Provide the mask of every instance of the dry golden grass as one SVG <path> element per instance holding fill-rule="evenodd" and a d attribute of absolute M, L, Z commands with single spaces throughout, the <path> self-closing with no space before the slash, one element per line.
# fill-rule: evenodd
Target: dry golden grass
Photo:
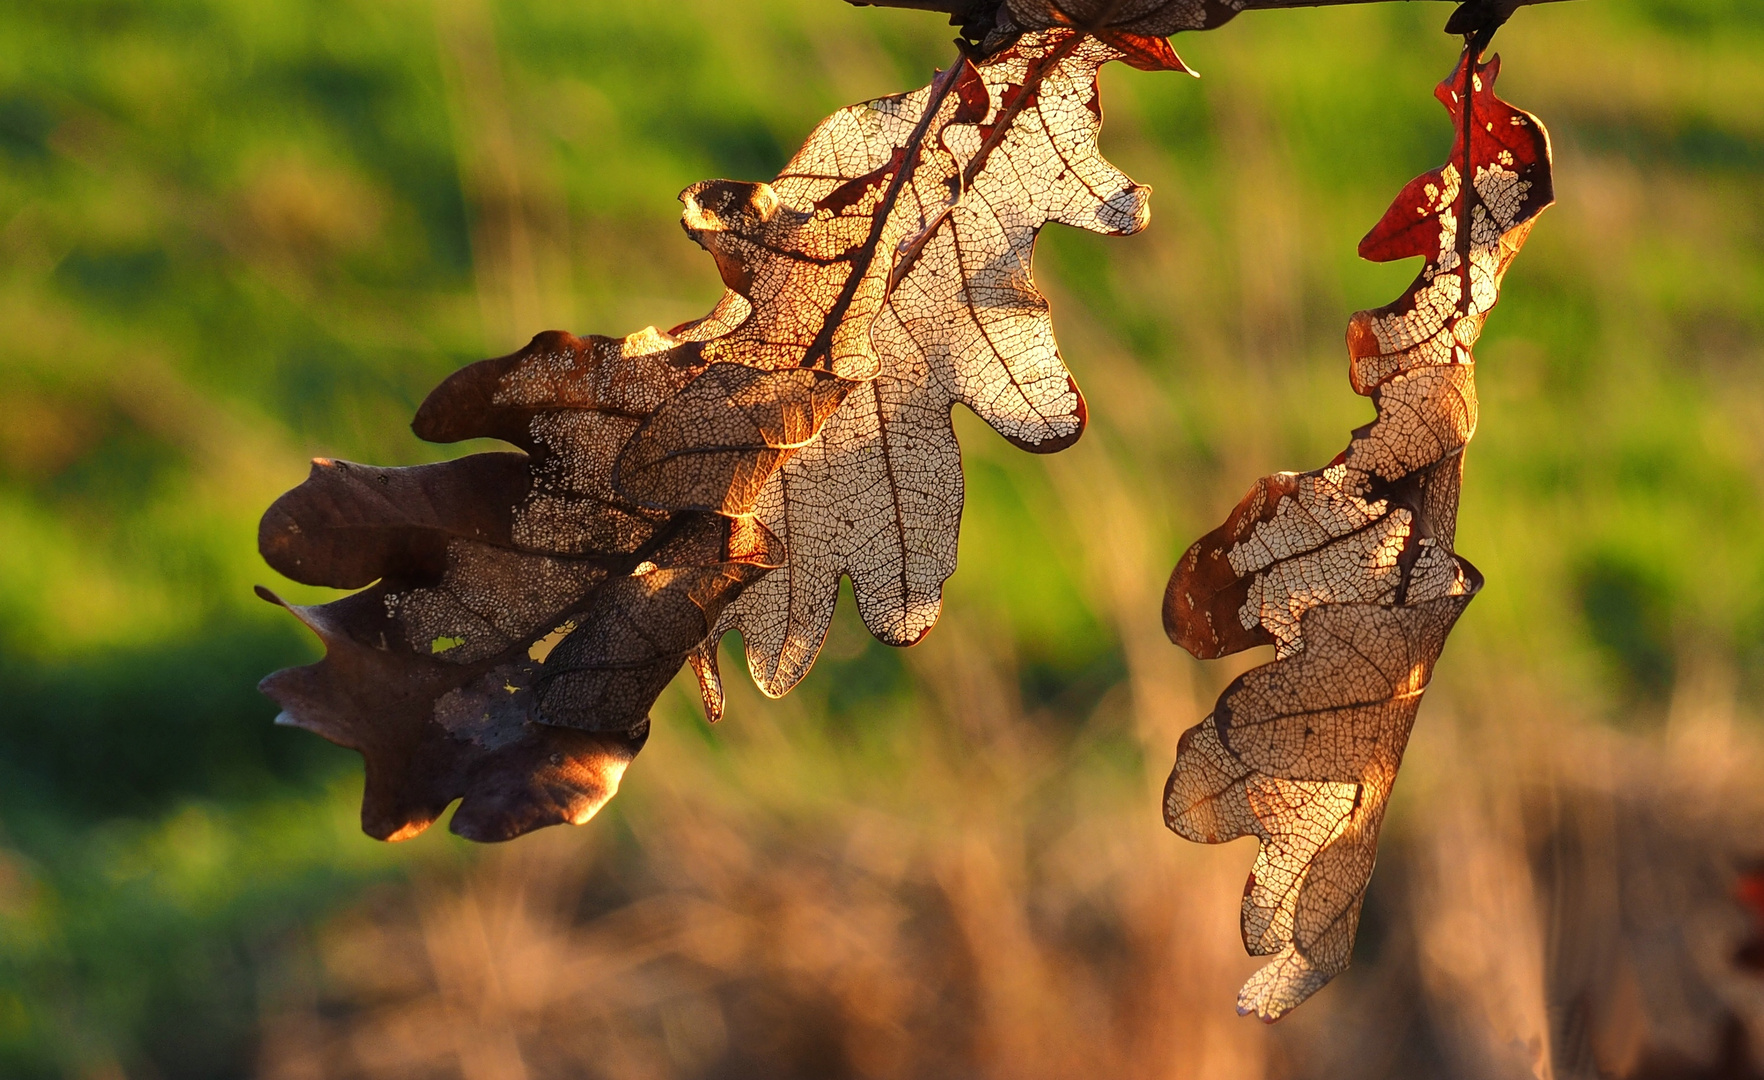
<path fill-rule="evenodd" d="M 1158 791 L 1177 729 L 1200 715 L 1222 675 L 1189 662 L 1148 630 L 1136 581 L 1152 573 L 1152 542 L 1105 454 L 1075 454 L 1052 469 L 1071 511 L 1105 515 L 1112 542 L 1084 551 L 1086 564 L 1122 631 L 1129 672 L 1081 726 L 1023 706 L 1012 658 L 970 613 L 957 610 L 909 660 L 911 699 L 879 733 L 844 736 L 795 699 L 769 704 L 745 689 L 725 725 L 701 739 L 683 686 L 665 702 L 667 716 L 613 812 L 583 830 L 552 830 L 380 894 L 322 928 L 302 957 L 302 975 L 263 1018 L 265 1078 L 836 1077 L 1150 1078 L 1371 1077 L 1749 1077 L 1715 1068 L 1732 1025 L 1764 1034 L 1764 982 L 1731 964 L 1747 918 L 1730 896 L 1735 869 L 1764 842 L 1764 745 L 1734 717 L 1732 689 L 1716 666 L 1690 667 L 1662 729 L 1639 735 L 1549 713 L 1515 680 L 1455 678 L 1425 706 L 1374 886 L 1355 969 L 1278 1026 L 1235 1017 L 1234 990 L 1256 963 L 1242 953 L 1233 924 L 1250 847 L 1199 848 L 1176 840 L 1157 822 Z M 834 653 L 863 650 L 860 626 L 838 626 Z M 1450 658 L 1473 675 L 1492 658 L 1460 652 Z"/>

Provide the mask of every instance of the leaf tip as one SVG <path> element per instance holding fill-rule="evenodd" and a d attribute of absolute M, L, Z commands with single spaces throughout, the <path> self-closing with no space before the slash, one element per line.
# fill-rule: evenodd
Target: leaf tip
<path fill-rule="evenodd" d="M 689 660 L 699 684 L 701 700 L 707 722 L 714 725 L 724 717 L 726 700 L 718 666 L 717 652 L 721 634 L 713 633 L 690 655 Z"/>
<path fill-rule="evenodd" d="M 1097 35 L 1108 44 L 1122 53 L 1121 60 L 1137 70 L 1152 72 L 1174 71 L 1195 75 L 1175 51 L 1167 36 L 1162 36 L 1115 32 L 1106 30 Z"/>
<path fill-rule="evenodd" d="M 412 821 L 404 824 L 391 832 L 374 837 L 389 843 L 397 843 L 413 838 L 426 830 L 431 822 L 416 822 Z"/>

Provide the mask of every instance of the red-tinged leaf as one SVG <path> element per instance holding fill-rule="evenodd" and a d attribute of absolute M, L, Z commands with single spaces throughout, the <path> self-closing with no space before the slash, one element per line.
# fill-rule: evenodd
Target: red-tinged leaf
<path fill-rule="evenodd" d="M 1483 200 L 1483 212 L 1508 219 L 1510 228 L 1525 223 L 1553 200 L 1549 166 L 1550 150 L 1547 133 L 1530 115 L 1497 98 L 1492 88 L 1501 64 L 1496 56 L 1473 75 L 1468 94 L 1456 76 L 1439 83 L 1434 95 L 1445 105 L 1454 123 L 1455 137 L 1448 164 L 1412 180 L 1358 247 L 1360 256 L 1377 263 L 1418 256 L 1429 258 L 1442 265 L 1440 216 L 1458 201 L 1465 160 L 1502 174 Z M 1509 209 L 1500 204 L 1508 198 L 1519 204 Z"/>
<path fill-rule="evenodd" d="M 1108 30 L 1097 32 L 1099 38 L 1122 53 L 1122 61 L 1135 69 L 1151 72 L 1169 71 L 1194 74 L 1180 58 L 1167 37 L 1153 36 Z"/>
<path fill-rule="evenodd" d="M 1192 546 L 1173 572 L 1165 597 L 1164 621 L 1172 639 L 1203 659 L 1273 642 L 1277 659 L 1236 679 L 1204 722 L 1184 735 L 1166 793 L 1166 821 L 1180 835 L 1209 844 L 1253 834 L 1262 842 L 1243 902 L 1243 938 L 1251 954 L 1273 956 L 1241 989 L 1238 1009 L 1274 1021 L 1346 968 L 1376 851 L 1377 832 L 1421 698 L 1454 621 L 1482 585 L 1479 573 L 1453 551 L 1463 452 L 1478 419 L 1470 349 L 1498 295 L 1502 275 L 1551 195 L 1549 141 L 1538 121 L 1493 96 L 1496 63 L 1478 64 L 1469 48 L 1439 93 L 1460 133 L 1448 164 L 1410 183 L 1360 248 L 1368 258 L 1426 257 L 1427 264 L 1405 294 L 1390 306 L 1355 314 L 1348 333 L 1351 385 L 1376 403 L 1377 415 L 1324 470 L 1262 478 L 1221 527 Z"/>

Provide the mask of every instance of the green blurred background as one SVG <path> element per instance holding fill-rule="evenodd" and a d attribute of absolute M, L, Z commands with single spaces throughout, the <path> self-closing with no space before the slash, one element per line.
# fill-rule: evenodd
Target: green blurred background
<path fill-rule="evenodd" d="M 0 1074 L 7 1077 L 450 1076 L 1479 1075 L 1478 1033 L 1531 1023 L 1562 1075 L 1633 1075 L 1666 1051 L 1713 1061 L 1715 1030 L 1748 1017 L 1743 981 L 1709 998 L 1679 1045 L 1665 1036 L 1646 947 L 1631 950 L 1645 1033 L 1631 1051 L 1599 1049 L 1621 1002 L 1578 1006 L 1563 982 L 1562 905 L 1605 892 L 1564 885 L 1559 805 L 1584 797 L 1706 846 L 1686 887 L 1728 934 L 1723 875 L 1764 849 L 1754 802 L 1764 669 L 1764 8 L 1752 0 L 1586 0 L 1523 10 L 1499 36 L 1503 96 L 1543 117 L 1555 137 L 1559 205 L 1539 222 L 1480 345 L 1483 424 L 1471 449 L 1459 547 L 1490 579 L 1450 644 L 1397 800 L 1356 969 L 1270 1032 L 1229 1017 L 1231 988 L 1248 970 L 1231 927 L 1247 851 L 1191 849 L 1160 828 L 1156 792 L 1181 732 L 1245 663 L 1194 665 L 1160 638 L 1157 609 L 1167 569 L 1263 472 L 1321 466 L 1371 412 L 1347 387 L 1341 337 L 1350 312 L 1395 298 L 1415 269 L 1359 263 L 1353 248 L 1405 181 L 1441 160 L 1451 131 L 1430 91 L 1457 57 L 1439 3 L 1254 14 L 1175 45 L 1204 78 L 1106 70 L 1104 152 L 1155 193 L 1150 231 L 1124 241 L 1049 229 L 1036 268 L 1095 422 L 1081 444 L 1053 460 L 1019 454 L 965 416 L 969 503 L 944 627 L 909 654 L 871 644 L 845 614 L 816 673 L 786 702 L 737 692 L 725 725 L 707 732 L 679 686 L 657 706 L 658 734 L 601 820 L 486 854 L 442 833 L 382 846 L 355 831 L 359 760 L 305 733 L 275 728 L 256 679 L 315 656 L 315 642 L 250 587 L 319 598 L 270 574 L 254 552 L 257 515 L 320 454 L 394 465 L 439 458 L 406 427 L 426 389 L 465 362 L 510 351 L 541 328 L 619 334 L 700 315 L 721 291 L 712 263 L 677 230 L 675 192 L 702 177 L 769 178 L 819 118 L 843 104 L 919 86 L 951 51 L 939 17 L 798 0 L 12 0 L 0 7 Z M 483 978 L 449 976 L 450 911 L 547 912 L 556 943 L 669 897 L 714 895 L 725 914 L 821 871 L 888 895 L 896 950 L 882 967 L 669 956 L 701 975 L 636 1003 L 564 1009 L 570 994 L 482 997 Z M 1497 891 L 1522 877 L 1538 940 L 1510 945 L 1542 1012 L 1512 1023 L 1415 1003 L 1459 993 L 1424 911 L 1450 872 L 1426 846 L 1443 835 L 1508 838 Z M 484 967 L 522 984 L 563 946 L 516 950 L 507 919 L 486 915 Z M 1041 1043 L 1082 997 L 1110 1018 L 1062 1057 Z M 1438 811 L 1474 769 L 1522 778 L 1464 801 L 1481 816 Z M 1340 1049 L 1373 1021 L 1393 1024 L 1388 1058 Z M 593 986 L 609 962 L 592 951 L 544 985 Z M 1018 947 L 1048 949 L 1035 977 L 985 972 Z M 873 1025 L 826 988 L 846 978 L 851 1001 L 908 1001 Z M 438 1050 L 419 1033 L 475 1024 L 492 1033 Z M 1606 829 L 1617 882 L 1640 824 Z M 1618 938 L 1650 919 L 1613 883 Z M 862 941 L 865 905 L 820 899 Z M 591 1014 L 599 1034 L 578 1060 L 560 1049 Z M 1154 978 L 1124 975 L 1151 952 L 1172 957 Z"/>

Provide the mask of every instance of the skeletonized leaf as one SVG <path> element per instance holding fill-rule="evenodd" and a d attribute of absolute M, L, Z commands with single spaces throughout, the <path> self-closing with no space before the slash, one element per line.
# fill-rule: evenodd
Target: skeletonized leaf
<path fill-rule="evenodd" d="M 1273 1021 L 1346 968 L 1376 852 L 1377 833 L 1421 697 L 1453 624 L 1481 585 L 1480 575 L 1453 551 L 1463 451 L 1477 423 L 1471 350 L 1497 297 L 1501 278 L 1539 213 L 1552 202 L 1549 140 L 1539 121 L 1493 95 L 1498 59 L 1482 65 L 1467 47 L 1456 72 L 1435 90 L 1458 130 L 1448 164 L 1411 182 L 1360 246 L 1361 255 L 1379 262 L 1421 255 L 1427 265 L 1396 303 L 1354 315 L 1348 333 L 1351 385 L 1374 400 L 1378 414 L 1324 470 L 1262 478 L 1222 525 L 1195 544 L 1176 567 L 1165 595 L 1164 618 L 1172 639 L 1203 659 L 1273 642 L 1278 659 L 1237 679 L 1221 696 L 1211 716 L 1184 735 L 1166 792 L 1165 820 L 1180 836 L 1211 844 L 1253 834 L 1262 844 L 1243 900 L 1243 936 L 1250 953 L 1274 957 L 1241 990 L 1238 1009 Z"/>
<path fill-rule="evenodd" d="M 1057 31 L 1027 37 L 978 66 L 982 121 L 944 129 L 937 160 L 949 162 L 950 187 L 916 187 L 914 192 L 953 202 L 920 204 L 921 228 L 901 253 L 895 283 L 870 333 L 882 367 L 876 379 L 856 387 L 818 435 L 770 477 L 756 505 L 759 518 L 787 544 L 787 564 L 754 586 L 725 611 L 718 630 L 740 629 L 755 682 L 771 696 L 785 693 L 808 672 L 828 630 L 842 576 L 849 574 L 862 620 L 877 637 L 893 645 L 912 645 L 937 621 L 943 583 L 954 570 L 963 492 L 960 457 L 949 415 L 954 402 L 966 405 L 1011 442 L 1039 453 L 1061 449 L 1078 439 L 1085 421 L 1085 404 L 1055 345 L 1048 305 L 1034 284 L 1031 262 L 1036 233 L 1049 220 L 1114 236 L 1142 229 L 1149 218 L 1148 193 L 1102 158 L 1096 141 L 1102 118 L 1096 82 L 1097 69 L 1125 52 L 1092 37 Z M 870 106 L 859 106 L 828 122 L 856 124 Z"/>

